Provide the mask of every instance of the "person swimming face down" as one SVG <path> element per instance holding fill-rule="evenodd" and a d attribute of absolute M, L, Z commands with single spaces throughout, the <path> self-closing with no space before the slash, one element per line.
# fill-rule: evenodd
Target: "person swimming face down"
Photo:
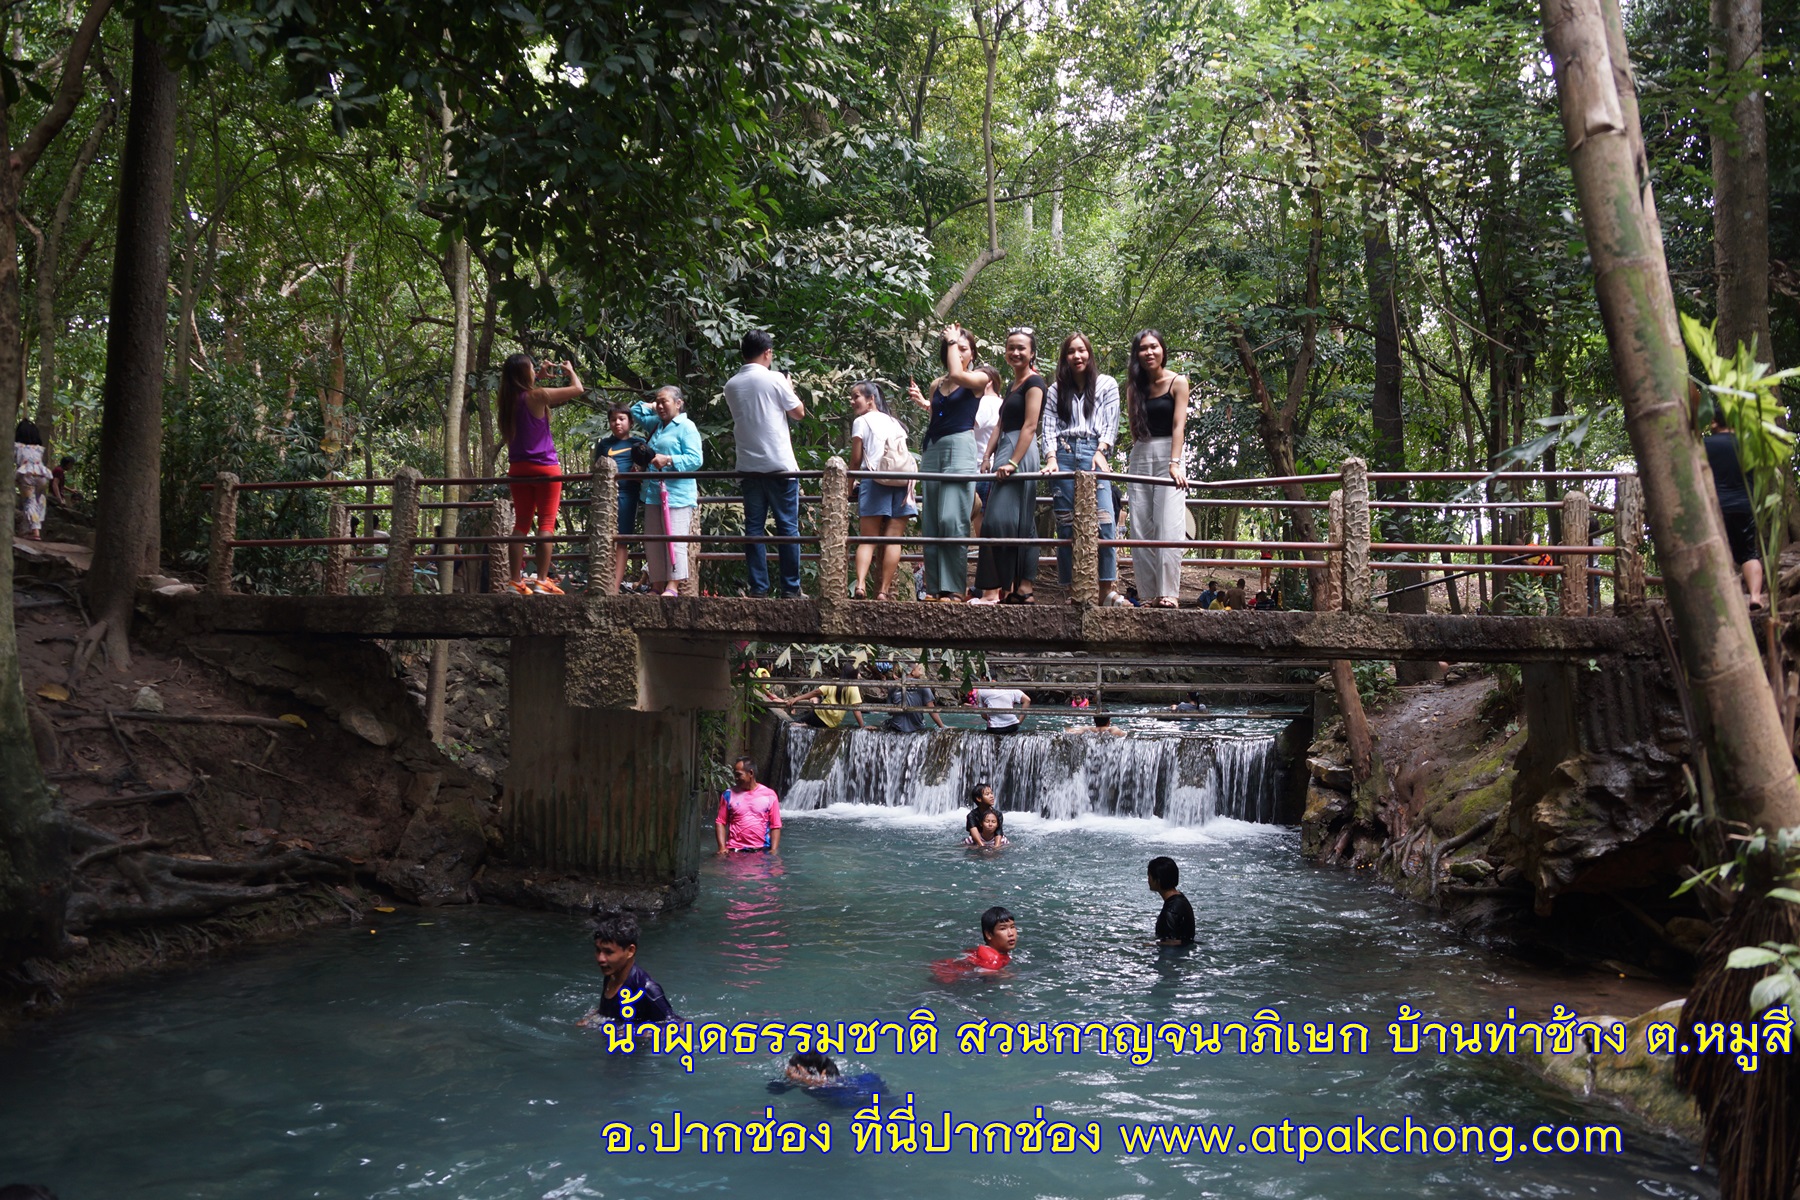
<path fill-rule="evenodd" d="M 798 1086 L 808 1088 L 828 1086 L 839 1081 L 840 1072 L 834 1061 L 822 1053 L 815 1051 L 795 1054 L 791 1057 L 785 1069 L 785 1077 L 787 1081 Z"/>

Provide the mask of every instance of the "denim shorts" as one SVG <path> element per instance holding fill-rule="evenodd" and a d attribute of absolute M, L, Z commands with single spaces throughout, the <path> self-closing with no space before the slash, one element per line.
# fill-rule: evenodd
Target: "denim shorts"
<path fill-rule="evenodd" d="M 864 479 L 858 482 L 858 512 L 861 517 L 904 518 L 917 516 L 917 509 L 907 502 L 907 487 L 886 485 L 872 479 Z"/>
<path fill-rule="evenodd" d="M 617 491 L 617 533 L 624 536 L 635 533 L 637 514 L 641 504 L 639 483 L 619 484 Z"/>

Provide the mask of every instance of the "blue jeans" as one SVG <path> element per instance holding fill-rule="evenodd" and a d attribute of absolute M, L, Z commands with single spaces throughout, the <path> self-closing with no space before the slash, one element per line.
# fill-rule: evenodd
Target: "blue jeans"
<path fill-rule="evenodd" d="M 1072 583 L 1072 539 L 1075 479 L 1057 479 L 1053 485 L 1053 503 L 1059 539 L 1056 552 L 1059 585 L 1067 589 Z M 1098 439 L 1089 435 L 1070 438 L 1058 438 L 1055 452 L 1058 471 L 1093 472 L 1093 459 L 1098 447 Z M 1099 480 L 1096 488 L 1099 519 L 1099 537 L 1107 541 L 1115 537 L 1116 522 L 1113 489 L 1109 481 Z M 1099 579 L 1103 582 L 1117 582 L 1117 549 L 1104 545 L 1099 548 Z"/>
<path fill-rule="evenodd" d="M 747 474 L 741 477 L 746 536 L 767 534 L 767 520 L 772 511 L 776 537 L 793 537 L 799 534 L 799 479 L 766 474 Z M 796 543 L 782 543 L 778 548 L 782 594 L 798 594 L 801 590 L 801 547 Z M 766 594 L 770 588 L 766 544 L 752 541 L 744 547 L 751 593 Z"/>

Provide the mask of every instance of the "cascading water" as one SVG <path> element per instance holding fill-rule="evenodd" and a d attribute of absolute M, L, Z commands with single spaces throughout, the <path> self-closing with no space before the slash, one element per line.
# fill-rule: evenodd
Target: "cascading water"
<path fill-rule="evenodd" d="M 874 730 L 823 730 L 796 724 L 786 729 L 787 779 L 780 798 L 784 809 L 806 811 L 842 802 L 911 807 L 923 813 L 948 813 L 966 805 L 971 786 L 983 780 L 993 785 L 1001 807 L 1061 820 L 1088 813 L 1163 818 L 1171 825 L 1195 826 L 1219 816 L 1272 824 L 1278 817 L 1281 773 L 1273 734 L 1126 737 L 1032 733 L 995 737 L 975 730 L 949 729 L 903 734 Z"/>

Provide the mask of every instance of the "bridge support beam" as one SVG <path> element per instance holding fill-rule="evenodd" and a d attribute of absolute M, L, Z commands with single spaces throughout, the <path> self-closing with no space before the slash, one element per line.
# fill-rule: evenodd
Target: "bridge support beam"
<path fill-rule="evenodd" d="M 694 898 L 706 812 L 693 790 L 696 726 L 694 709 L 649 712 L 577 707 L 568 701 L 569 672 L 585 666 L 580 654 L 568 654 L 562 637 L 531 637 L 512 639 L 510 762 L 505 776 L 502 802 L 508 861 L 512 868 L 578 877 L 562 894 L 593 895 L 593 902 L 650 911 L 690 903 Z"/>

